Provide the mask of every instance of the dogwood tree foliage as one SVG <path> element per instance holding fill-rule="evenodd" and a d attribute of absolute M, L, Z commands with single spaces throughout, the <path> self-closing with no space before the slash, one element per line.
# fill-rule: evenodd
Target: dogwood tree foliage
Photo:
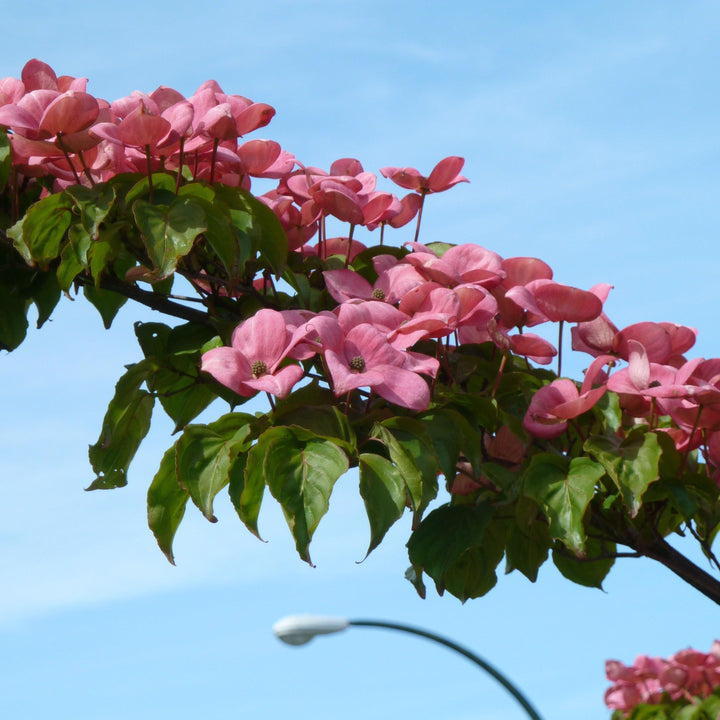
<path fill-rule="evenodd" d="M 187 97 L 167 86 L 108 102 L 86 93 L 86 79 L 58 76 L 48 65 L 32 59 L 17 78 L 0 79 L 0 348 L 13 352 L 24 340 L 32 305 L 41 327 L 65 295 L 82 296 L 98 309 L 107 329 L 124 303 L 138 303 L 158 311 L 159 321 L 135 324 L 138 346 L 117 385 L 89 459 L 95 475 L 90 490 L 125 486 L 131 462 L 156 412 L 166 412 L 177 432 L 148 486 L 148 520 L 159 546 L 172 563 L 172 540 L 189 505 L 212 521 L 215 495 L 227 491 L 240 519 L 256 536 L 262 502 L 280 502 L 301 559 L 310 562 L 310 539 L 329 507 L 334 483 L 354 467 L 369 521 L 369 554 L 404 513 L 412 514 L 408 577 L 422 595 L 426 579 L 463 600 L 480 596 L 495 586 L 499 564 L 533 581 L 549 556 L 564 576 L 577 583 L 599 587 L 619 556 L 644 556 L 657 560 L 716 602 L 720 602 L 719 581 L 675 550 L 666 539 L 674 533 L 692 536 L 713 565 L 712 543 L 720 523 L 720 359 L 687 358 L 697 332 L 683 325 L 642 321 L 620 330 L 602 311 L 610 286 L 581 289 L 554 280 L 552 269 L 539 258 L 501 256 L 476 244 L 456 245 L 421 236 L 421 217 L 432 195 L 464 182 L 461 157 L 444 158 L 426 175 L 412 168 L 382 167 L 383 181 L 352 158 L 339 159 L 326 170 L 307 166 L 273 141 L 253 138 L 274 117 L 273 107 L 225 92 L 212 80 Z M 572 349 L 588 358 L 583 379 L 562 376 L 562 353 Z M 541 324 L 556 326 L 558 347 L 531 331 Z M 413 242 L 393 241 L 393 229 L 414 223 Z M 246 411 L 245 402 L 261 395 L 265 412 Z M 210 405 L 217 415 L 208 423 L 195 421 Z"/>

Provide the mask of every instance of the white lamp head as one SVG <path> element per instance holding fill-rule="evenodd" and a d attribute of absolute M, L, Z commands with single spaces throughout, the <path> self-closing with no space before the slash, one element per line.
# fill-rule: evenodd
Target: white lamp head
<path fill-rule="evenodd" d="M 291 645 L 304 645 L 318 635 L 335 633 L 346 629 L 351 622 L 345 618 L 311 615 L 294 615 L 282 618 L 275 623 L 272 628 L 275 635 L 284 642 Z"/>

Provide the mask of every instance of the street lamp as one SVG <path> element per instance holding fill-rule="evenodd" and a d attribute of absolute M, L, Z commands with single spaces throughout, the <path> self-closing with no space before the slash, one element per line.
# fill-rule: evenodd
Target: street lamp
<path fill-rule="evenodd" d="M 520 704 L 532 720 L 543 720 L 539 714 L 515 685 L 489 663 L 472 652 L 448 639 L 427 631 L 407 625 L 391 622 L 368 620 L 351 620 L 336 617 L 309 615 L 295 615 L 282 618 L 273 625 L 273 632 L 279 639 L 288 644 L 297 646 L 309 643 L 315 636 L 340 632 L 351 626 L 373 627 L 399 631 L 420 636 L 445 646 L 459 653 L 477 665 L 499 682 Z"/>

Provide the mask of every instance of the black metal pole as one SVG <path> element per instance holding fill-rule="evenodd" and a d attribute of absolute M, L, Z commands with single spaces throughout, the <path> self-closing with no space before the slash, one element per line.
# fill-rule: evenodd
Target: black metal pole
<path fill-rule="evenodd" d="M 543 720 L 539 714 L 516 686 L 494 667 L 474 653 L 450 640 L 430 632 L 414 627 L 397 623 L 371 620 L 350 620 L 348 625 L 357 626 L 382 628 L 400 631 L 420 636 L 445 646 L 459 653 L 484 670 L 502 685 L 522 706 L 532 720 Z"/>

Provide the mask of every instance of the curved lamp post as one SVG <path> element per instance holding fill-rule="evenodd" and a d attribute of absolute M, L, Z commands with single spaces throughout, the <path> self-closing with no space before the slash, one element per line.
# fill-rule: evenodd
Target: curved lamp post
<path fill-rule="evenodd" d="M 410 626 L 391 622 L 368 620 L 351 620 L 336 617 L 309 615 L 295 615 L 282 618 L 273 625 L 273 632 L 279 639 L 288 644 L 297 646 L 309 643 L 315 636 L 340 632 L 351 626 L 358 626 L 390 629 L 420 636 L 445 646 L 459 653 L 477 665 L 499 682 L 518 702 L 524 709 L 532 720 L 542 720 L 540 715 L 515 685 L 490 664 L 475 654 L 452 641 L 430 632 Z"/>

